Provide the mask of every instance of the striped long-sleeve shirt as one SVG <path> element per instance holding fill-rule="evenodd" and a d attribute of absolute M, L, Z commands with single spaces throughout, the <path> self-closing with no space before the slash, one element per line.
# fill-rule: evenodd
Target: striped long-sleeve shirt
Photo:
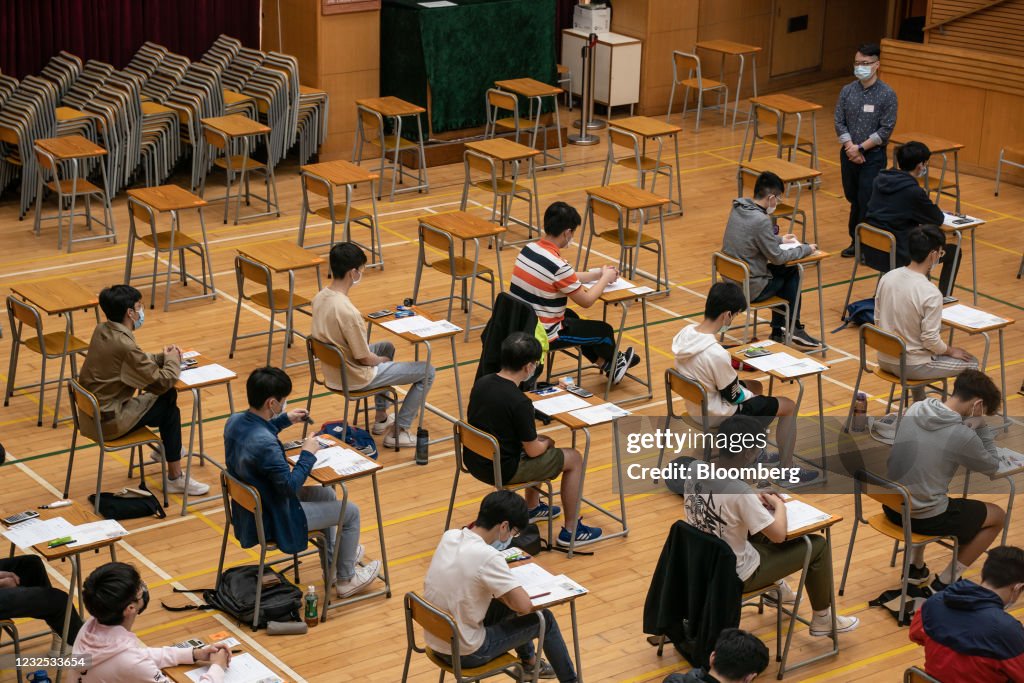
<path fill-rule="evenodd" d="M 549 340 L 553 341 L 558 338 L 569 294 L 577 290 L 581 284 L 573 267 L 560 256 L 559 247 L 544 239 L 524 246 L 516 260 L 509 292 L 514 297 L 530 305 L 545 329 Z"/>

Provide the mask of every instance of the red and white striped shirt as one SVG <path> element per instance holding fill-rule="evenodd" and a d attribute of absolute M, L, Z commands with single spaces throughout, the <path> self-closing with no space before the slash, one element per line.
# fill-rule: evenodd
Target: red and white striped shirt
<path fill-rule="evenodd" d="M 540 322 L 544 327 L 550 342 L 558 338 L 569 294 L 577 290 L 581 284 L 573 267 L 561 257 L 558 246 L 545 239 L 525 245 L 515 261 L 509 293 L 532 307 Z"/>

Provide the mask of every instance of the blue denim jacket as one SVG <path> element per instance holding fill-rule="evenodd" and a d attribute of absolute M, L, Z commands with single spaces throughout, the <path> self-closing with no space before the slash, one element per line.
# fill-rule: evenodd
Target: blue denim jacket
<path fill-rule="evenodd" d="M 248 411 L 230 416 L 224 431 L 227 470 L 231 475 L 257 489 L 261 497 L 263 508 L 263 523 L 267 540 L 276 543 L 282 552 L 289 554 L 300 552 L 307 547 L 307 521 L 296 494 L 315 465 L 315 455 L 303 450 L 297 463 L 293 469 L 288 464 L 283 446 L 276 435 L 291 423 L 286 413 L 268 421 Z M 258 544 L 255 518 L 251 512 L 232 503 L 232 521 L 235 536 L 244 549 Z"/>

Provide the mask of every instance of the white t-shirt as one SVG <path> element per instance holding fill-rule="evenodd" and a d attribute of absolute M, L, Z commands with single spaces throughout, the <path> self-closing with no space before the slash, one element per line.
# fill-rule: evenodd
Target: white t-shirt
<path fill-rule="evenodd" d="M 738 407 L 722 398 L 721 391 L 737 380 L 737 373 L 731 364 L 731 357 L 728 351 L 722 347 L 714 335 L 698 332 L 695 324 L 682 329 L 673 339 L 672 348 L 675 355 L 675 367 L 679 372 L 700 382 L 703 386 L 707 395 L 708 415 L 718 417 L 727 417 L 736 413 Z M 701 412 L 700 405 L 685 401 L 687 412 L 692 416 L 699 416 Z"/>
<path fill-rule="evenodd" d="M 482 646 L 485 638 L 485 628 L 482 622 L 492 599 L 502 596 L 520 585 L 513 575 L 504 557 L 473 531 L 468 529 L 453 529 L 444 533 L 433 557 L 424 582 L 424 597 L 434 605 L 449 612 L 454 617 L 461 635 L 460 646 L 462 655 L 472 654 Z M 452 654 L 449 644 L 425 633 L 423 638 L 429 647 L 439 653 Z"/>
<path fill-rule="evenodd" d="M 745 582 L 756 570 L 760 563 L 760 557 L 749 540 L 749 536 L 758 533 L 773 523 L 774 517 L 764 506 L 756 492 L 747 484 L 734 481 L 717 483 L 714 487 L 707 482 L 688 480 L 684 487 L 684 503 L 687 522 L 699 529 L 725 540 L 736 555 L 738 577 Z"/>

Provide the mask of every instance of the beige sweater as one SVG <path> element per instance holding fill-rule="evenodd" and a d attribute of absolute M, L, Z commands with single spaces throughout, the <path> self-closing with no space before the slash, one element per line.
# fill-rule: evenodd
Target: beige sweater
<path fill-rule="evenodd" d="M 902 267 L 886 273 L 879 282 L 875 297 L 875 324 L 886 331 L 897 334 L 904 339 L 907 349 L 907 365 L 919 365 L 927 363 L 934 357 L 945 354 L 948 347 L 941 337 L 942 296 L 938 288 L 923 275 Z M 877 359 L 896 365 L 900 362 L 898 358 L 879 353 Z"/>

